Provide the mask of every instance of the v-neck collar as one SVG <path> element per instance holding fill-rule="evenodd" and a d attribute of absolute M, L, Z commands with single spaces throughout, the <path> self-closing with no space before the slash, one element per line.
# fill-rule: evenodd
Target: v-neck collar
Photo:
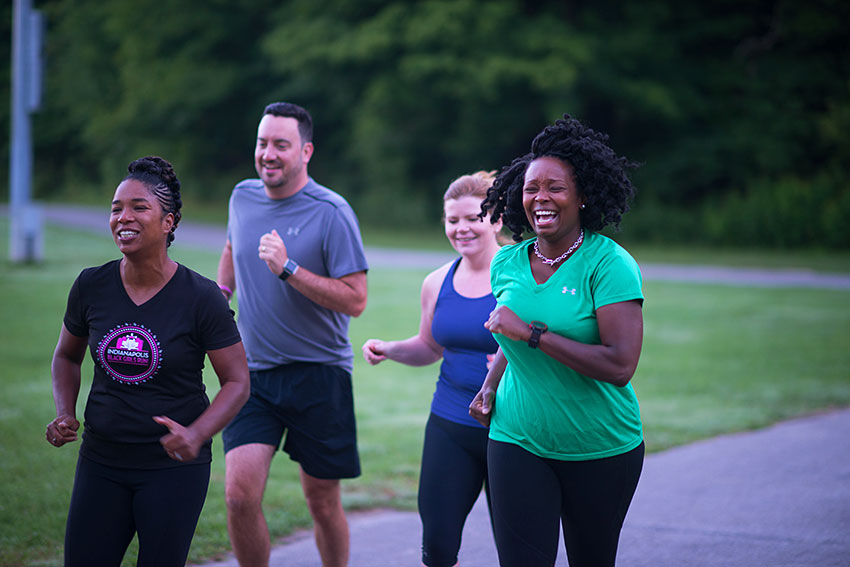
<path fill-rule="evenodd" d="M 556 284 L 549 283 L 554 280 L 562 278 L 559 274 L 570 272 L 575 264 L 575 260 L 582 255 L 588 241 L 588 236 L 586 233 L 585 240 L 579 248 L 562 263 L 559 268 L 552 273 L 544 282 L 538 283 L 533 274 L 531 264 L 531 249 L 537 239 L 533 238 L 525 241 L 522 253 L 523 268 L 522 272 L 524 277 L 532 290 L 536 292 L 542 292 Z"/>
<path fill-rule="evenodd" d="M 170 286 L 175 279 L 177 275 L 181 270 L 183 266 L 179 263 L 177 263 L 177 267 L 175 271 L 165 283 L 155 294 L 145 301 L 140 304 L 136 303 L 129 294 L 121 277 L 120 268 L 121 260 L 117 260 L 115 263 L 115 269 L 114 273 L 117 280 L 118 285 L 127 301 L 135 308 L 141 308 L 150 304 L 155 300 L 162 295 L 165 290 Z"/>

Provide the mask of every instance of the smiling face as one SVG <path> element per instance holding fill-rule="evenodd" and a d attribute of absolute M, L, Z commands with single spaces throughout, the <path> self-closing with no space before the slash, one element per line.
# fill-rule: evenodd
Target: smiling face
<path fill-rule="evenodd" d="M 164 214 L 159 202 L 144 182 L 133 179 L 126 179 L 116 189 L 113 199 L 109 224 L 114 239 L 120 251 L 125 254 L 138 251 L 165 250 L 168 235 L 174 223 L 173 213 Z"/>
<path fill-rule="evenodd" d="M 259 124 L 255 149 L 255 168 L 270 197 L 281 198 L 296 193 L 308 180 L 306 165 L 312 155 L 313 147 L 312 143 L 303 144 L 298 128 L 298 122 L 295 118 L 278 116 L 268 114 L 263 116 Z"/>
<path fill-rule="evenodd" d="M 531 162 L 526 170 L 523 188 L 523 206 L 530 225 L 541 241 L 545 240 L 555 244 L 562 240 L 574 241 L 581 228 L 579 212 L 582 202 L 582 198 L 578 189 L 572 167 L 567 163 L 555 157 L 541 157 Z"/>
<path fill-rule="evenodd" d="M 463 256 L 475 255 L 476 253 L 489 250 L 494 246 L 498 248 L 497 234 L 501 227 L 501 223 L 493 224 L 478 217 L 481 210 L 481 197 L 469 195 L 454 199 L 449 199 L 444 202 L 446 236 L 454 249 Z"/>

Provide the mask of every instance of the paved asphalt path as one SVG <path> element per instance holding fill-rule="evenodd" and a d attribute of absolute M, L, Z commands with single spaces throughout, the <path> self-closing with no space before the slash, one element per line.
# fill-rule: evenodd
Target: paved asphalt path
<path fill-rule="evenodd" d="M 719 437 L 649 455 L 622 533 L 618 557 L 619 567 L 850 567 L 850 408 L 784 422 L 762 430 Z M 351 537 L 351 567 L 419 566 L 420 525 L 417 513 L 386 510 L 349 514 Z M 461 567 L 492 567 L 498 564 L 485 506 L 481 497 L 467 520 L 459 560 Z M 271 567 L 320 567 L 320 561 L 310 532 L 301 532 L 276 544 L 271 555 Z M 208 563 L 204 567 L 238 567 L 232 555 L 219 562 Z M 556 566 L 568 566 L 562 544 Z"/>
<path fill-rule="evenodd" d="M 845 408 L 777 424 L 762 430 L 719 437 L 649 455 L 620 539 L 619 567 L 850 567 L 850 409 Z M 418 515 L 414 512 L 381 510 L 350 513 L 351 567 L 418 566 L 421 531 Z M 850 277 L 795 271 L 736 270 L 643 265 L 645 278 L 738 285 L 813 287 L 850 290 Z M 462 567 L 490 567 L 498 564 L 485 504 L 480 498 L 466 524 L 459 560 Z M 270 567 L 320 567 L 320 561 L 310 532 L 300 532 L 275 544 Z M 93 225 L 107 237 L 106 214 L 85 209 L 51 206 L 43 209 L 46 221 L 91 230 Z M 372 249 L 367 251 L 371 266 L 435 266 L 450 258 L 451 254 L 427 253 L 421 255 L 390 250 Z M 175 244 L 219 250 L 224 240 L 222 228 L 186 223 L 180 226 Z M 236 561 L 230 556 L 204 567 L 237 567 Z M 562 545 L 556 566 L 567 566 Z"/>

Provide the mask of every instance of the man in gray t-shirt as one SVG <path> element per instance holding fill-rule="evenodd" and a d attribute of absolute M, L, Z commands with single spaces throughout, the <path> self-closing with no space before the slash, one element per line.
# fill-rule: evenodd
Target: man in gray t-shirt
<path fill-rule="evenodd" d="M 347 565 L 349 536 L 340 493 L 340 479 L 360 475 L 351 380 L 353 355 L 347 332 L 350 316 L 359 316 L 366 306 L 368 269 L 356 216 L 344 198 L 310 179 L 306 167 L 313 153 L 312 121 L 307 110 L 288 102 L 267 105 L 259 125 L 255 150 L 255 165 L 259 178 L 237 183 L 230 198 L 227 239 L 218 268 L 218 282 L 225 296 L 237 295 L 239 311 L 238 324 L 246 350 L 252 383 L 252 397 L 223 433 L 226 457 L 226 490 L 229 537 L 236 557 L 242 565 L 268 565 L 271 544 L 262 509 L 262 497 L 273 457 L 285 436 L 282 449 L 300 464 L 302 486 L 314 524 L 316 541 L 324 565 Z"/>

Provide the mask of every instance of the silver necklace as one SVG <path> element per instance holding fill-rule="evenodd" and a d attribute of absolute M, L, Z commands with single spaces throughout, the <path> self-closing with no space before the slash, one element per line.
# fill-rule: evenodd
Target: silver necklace
<path fill-rule="evenodd" d="M 584 233 L 582 228 L 579 236 L 569 249 L 557 258 L 551 259 L 544 256 L 540 253 L 537 239 L 534 244 L 534 252 L 537 257 L 541 259 L 544 264 L 551 266 L 563 260 L 573 252 L 582 242 Z"/>

